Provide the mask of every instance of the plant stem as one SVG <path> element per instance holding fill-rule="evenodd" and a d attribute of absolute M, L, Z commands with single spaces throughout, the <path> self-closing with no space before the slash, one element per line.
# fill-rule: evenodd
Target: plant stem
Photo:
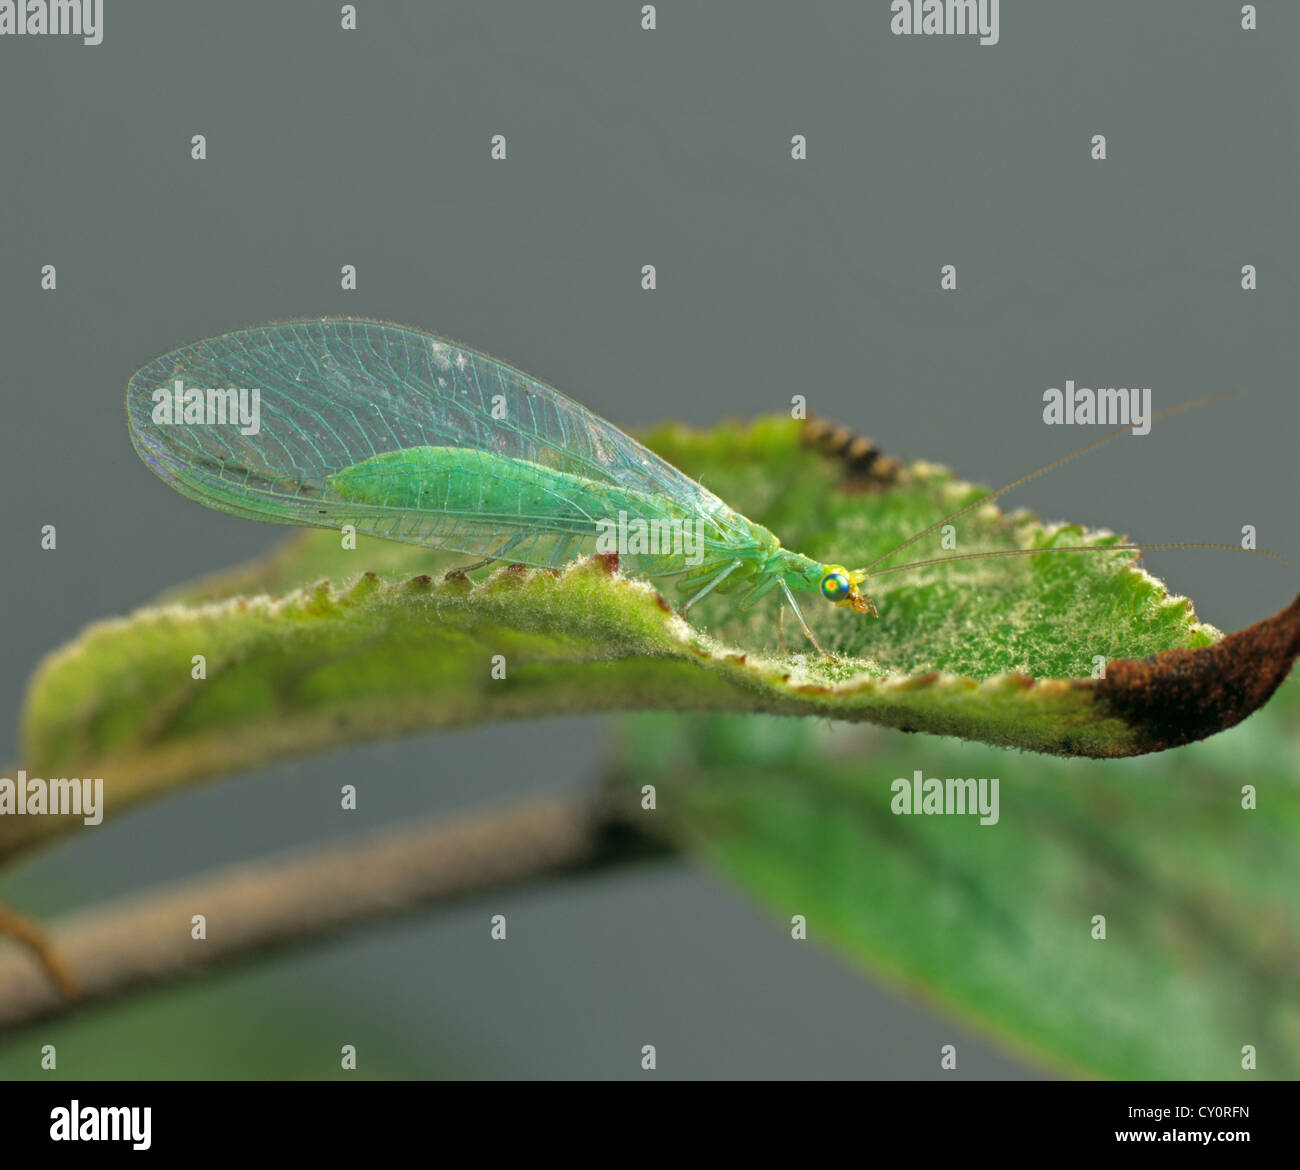
<path fill-rule="evenodd" d="M 0 1030 L 7 1030 L 122 995 L 132 989 L 160 986 L 233 960 L 431 905 L 445 905 L 489 892 L 666 855 L 667 848 L 613 817 L 597 799 L 547 798 L 513 805 L 459 819 L 377 833 L 358 843 L 332 844 L 285 857 L 249 863 L 73 915 L 52 925 L 45 938 L 83 990 L 73 999 L 59 992 L 35 952 L 13 946 L 0 955 Z M 193 938 L 197 915 L 203 915 L 205 938 Z"/>

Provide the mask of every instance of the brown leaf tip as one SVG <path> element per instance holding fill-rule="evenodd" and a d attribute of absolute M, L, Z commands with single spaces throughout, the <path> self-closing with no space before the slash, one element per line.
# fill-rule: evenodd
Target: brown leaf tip
<path fill-rule="evenodd" d="M 612 575 L 618 572 L 619 564 L 619 557 L 617 553 L 596 553 L 593 558 L 596 563 L 605 570 L 606 573 Z"/>
<path fill-rule="evenodd" d="M 1141 660 L 1123 659 L 1107 665 L 1105 678 L 1096 683 L 1097 694 L 1146 738 L 1145 750 L 1160 750 L 1199 740 L 1233 726 L 1262 706 L 1287 676 L 1300 650 L 1300 595 L 1288 608 L 1200 650 L 1169 650 Z"/>

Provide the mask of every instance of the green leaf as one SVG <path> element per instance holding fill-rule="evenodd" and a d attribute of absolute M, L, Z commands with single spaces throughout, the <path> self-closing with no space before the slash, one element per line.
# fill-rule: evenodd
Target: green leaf
<path fill-rule="evenodd" d="M 258 563 L 177 591 L 152 608 L 93 626 L 41 664 L 30 686 L 24 719 L 25 763 L 31 775 L 105 774 L 120 806 L 162 787 L 340 743 L 474 721 L 581 711 L 648 708 L 819 715 L 902 727 L 1063 754 L 1123 756 L 1205 736 L 1242 718 L 1269 696 L 1300 646 L 1300 606 L 1276 622 L 1261 645 L 1230 644 L 1123 553 L 967 562 L 878 579 L 879 621 L 837 609 L 807 594 L 806 611 L 837 663 L 810 654 L 796 625 L 787 622 L 790 650 L 779 647 L 775 603 L 742 613 L 728 595 L 707 598 L 684 623 L 650 585 L 620 577 L 600 558 L 558 573 L 500 569 L 483 580 L 436 580 L 457 558 L 368 538 L 346 551 L 336 533 L 312 531 L 295 537 Z M 857 446 L 841 459 L 809 444 L 803 423 L 768 419 L 702 434 L 666 427 L 646 437 L 652 446 L 801 552 L 856 567 L 980 493 L 939 468 L 863 458 Z M 1008 516 L 989 505 L 962 518 L 956 535 L 960 551 L 1079 542 L 1079 529 L 1047 529 L 1024 512 Z M 1172 650 L 1185 652 L 1175 668 L 1117 662 Z M 1108 662 L 1105 681 L 1090 677 L 1099 656 Z M 0 823 L 0 848 L 20 830 Z M 505 678 L 494 677 L 494 656 L 504 662 Z M 191 677 L 200 654 L 206 677 Z M 918 556 L 940 551 L 918 543 Z"/>
<path fill-rule="evenodd" d="M 1300 1078 L 1300 999 L 1294 974 L 1300 949 L 1300 788 L 1300 699 L 1294 687 L 1249 722 L 1207 742 L 1141 759 L 1104 762 L 1029 757 L 976 745 L 798 720 L 647 715 L 627 720 L 618 779 L 622 805 L 640 810 L 642 785 L 656 786 L 656 809 L 637 820 L 698 851 L 770 909 L 775 929 L 787 935 L 795 915 L 805 916 L 808 941 L 837 949 L 891 984 L 906 989 L 1004 1045 L 1058 1071 L 1123 1079 Z M 918 768 L 925 778 L 999 778 L 998 821 L 985 826 L 969 815 L 900 815 L 892 811 L 894 780 L 911 781 Z M 1257 1048 L 1257 1072 L 1240 1067 L 1245 1044 Z M 1258 810 L 1243 809 L 1243 785 L 1255 786 Z M 1094 938 L 1094 916 L 1105 916 L 1105 939 Z"/>

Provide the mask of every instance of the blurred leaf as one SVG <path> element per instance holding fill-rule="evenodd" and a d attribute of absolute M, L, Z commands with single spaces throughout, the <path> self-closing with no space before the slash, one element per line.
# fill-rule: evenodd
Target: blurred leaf
<path fill-rule="evenodd" d="M 1009 1047 L 1058 1069 L 1112 1078 L 1300 1077 L 1300 743 L 1300 704 L 1292 686 L 1281 700 L 1216 739 L 1144 759 L 1103 762 L 1031 757 L 948 740 L 911 738 L 890 732 L 767 718 L 641 716 L 628 719 L 617 779 L 624 803 L 639 809 L 642 784 L 657 786 L 657 809 L 639 819 L 707 857 L 772 910 L 778 930 L 789 931 L 792 915 L 805 915 L 809 940 L 839 949 L 891 983 L 906 988 Z M 927 778 L 999 778 L 999 820 L 987 827 L 970 815 L 899 815 L 891 811 L 895 779 L 911 781 L 917 769 Z M 1257 1046 L 1258 1072 L 1242 1072 L 1242 1046 Z M 1242 785 L 1257 787 L 1258 811 L 1243 810 Z M 1106 939 L 1092 938 L 1095 915 L 1106 917 Z"/>

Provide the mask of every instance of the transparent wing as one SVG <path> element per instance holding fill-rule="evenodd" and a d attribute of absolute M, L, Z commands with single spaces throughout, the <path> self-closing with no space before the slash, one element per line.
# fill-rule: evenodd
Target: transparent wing
<path fill-rule="evenodd" d="M 552 388 L 499 361 L 421 330 L 363 320 L 326 318 L 273 324 L 230 333 L 183 347 L 152 361 L 129 380 L 126 405 L 133 444 L 147 464 L 178 491 L 214 508 L 250 519 L 333 528 L 351 522 L 359 532 L 479 556 L 502 555 L 523 563 L 556 566 L 594 545 L 594 512 L 634 492 L 640 510 L 698 520 L 712 545 L 725 547 L 749 537 L 749 524 L 714 495 L 612 425 Z M 450 448 L 488 452 L 495 471 L 481 491 L 466 490 L 473 466 L 457 468 L 454 486 L 420 495 L 419 506 L 338 499 L 330 478 L 376 456 L 412 448 Z M 231 416 L 257 402 L 256 426 Z M 192 391 L 224 391 L 198 402 Z"/>

